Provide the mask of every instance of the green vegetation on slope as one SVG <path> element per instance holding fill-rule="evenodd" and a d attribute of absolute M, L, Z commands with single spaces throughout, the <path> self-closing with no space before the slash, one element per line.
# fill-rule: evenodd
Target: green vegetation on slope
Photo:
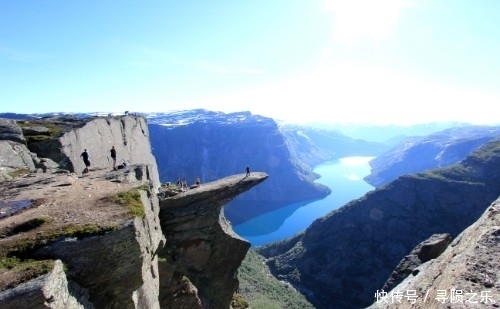
<path fill-rule="evenodd" d="M 134 189 L 127 191 L 121 192 L 117 194 L 113 197 L 114 201 L 126 207 L 131 215 L 137 217 L 144 217 L 145 213 L 144 207 L 141 200 L 141 196 L 139 190 L 143 188 L 137 188 L 139 189 Z"/>
<path fill-rule="evenodd" d="M 20 128 L 28 128 L 34 126 L 40 126 L 44 127 L 48 129 L 47 133 L 42 133 L 34 135 L 25 135 L 27 143 L 43 141 L 53 139 L 59 136 L 62 132 L 62 128 L 60 125 L 41 120 L 32 120 L 28 121 L 16 121 Z"/>
<path fill-rule="evenodd" d="M 15 287 L 22 283 L 51 271 L 54 266 L 54 260 L 35 260 L 31 259 L 31 253 L 41 247 L 56 241 L 62 237 L 76 237 L 78 238 L 95 235 L 101 235 L 119 227 L 101 227 L 94 224 L 88 224 L 81 226 L 71 225 L 53 230 L 48 229 L 31 235 L 29 232 L 35 231 L 39 228 L 46 225 L 52 221 L 47 217 L 40 217 L 28 221 L 24 223 L 19 224 L 8 231 L 2 231 L 0 237 L 6 237 L 7 234 L 14 234 L 19 233 L 20 237 L 14 238 L 10 241 L 7 241 L 0 246 L 0 290 Z"/>
<path fill-rule="evenodd" d="M 269 272 L 266 266 L 263 262 L 264 258 L 251 248 L 248 252 L 239 269 L 238 276 L 240 284 L 239 292 L 248 302 L 252 309 L 314 309 L 315 307 L 306 300 L 305 297 L 288 284 L 279 281 L 273 276 Z"/>

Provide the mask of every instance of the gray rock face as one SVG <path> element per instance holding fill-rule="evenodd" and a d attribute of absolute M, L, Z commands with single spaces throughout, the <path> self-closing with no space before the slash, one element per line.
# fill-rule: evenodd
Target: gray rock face
<path fill-rule="evenodd" d="M 393 272 L 382 288 L 385 291 L 389 291 L 402 281 L 409 275 L 413 273 L 416 268 L 429 260 L 437 258 L 447 247 L 452 241 L 451 235 L 444 233 L 446 234 L 435 234 L 415 247 L 410 253 L 409 255 L 405 256 Z"/>
<path fill-rule="evenodd" d="M 33 158 L 34 157 L 25 145 L 21 143 L 5 140 L 0 140 L 0 181 L 3 179 L 8 179 L 13 178 L 8 174 L 14 172 L 21 170 L 25 170 L 29 172 L 35 171 L 35 166 Z"/>
<path fill-rule="evenodd" d="M 165 242 L 158 219 L 159 207 L 157 197 L 141 190 L 141 198 L 146 214 L 144 218 L 137 217 L 126 223 L 118 230 L 109 232 L 101 236 L 87 237 L 80 240 L 73 238 L 66 238 L 41 248 L 32 254 L 35 259 L 61 259 L 67 266 L 69 279 L 88 289 L 90 300 L 96 308 L 159 308 L 158 296 L 159 286 L 157 263 L 157 253 L 159 249 Z"/>
<path fill-rule="evenodd" d="M 56 259 L 54 269 L 49 273 L 24 283 L 12 289 L 0 292 L 0 303 L 2 309 L 17 309 L 21 308 L 28 309 L 48 308 L 55 309 L 94 309 L 94 306 L 88 302 L 88 296 L 85 291 L 74 284 L 69 285 L 63 267 L 63 263 Z"/>
<path fill-rule="evenodd" d="M 268 175 L 264 173 L 256 172 L 247 177 L 243 174 L 231 176 L 205 184 L 172 197 L 162 197 L 160 203 L 161 208 L 160 215 L 161 225 L 167 239 L 167 246 L 158 254 L 163 261 L 159 263 L 161 283 L 160 296 L 161 307 L 174 309 L 183 308 L 210 308 L 214 309 L 229 308 L 233 294 L 237 289 L 238 281 L 235 275 L 251 244 L 234 233 L 221 208 L 229 201 L 238 195 L 267 179 Z"/>
<path fill-rule="evenodd" d="M 129 164 L 146 164 L 150 166 L 150 180 L 159 186 L 159 179 L 156 160 L 152 154 L 147 123 L 145 118 L 136 116 L 122 116 L 118 117 L 99 118 L 80 120 L 75 124 L 75 128 L 64 132 L 59 138 L 43 141 L 30 143 L 30 149 L 42 157 L 50 158 L 62 167 L 79 174 L 84 170 L 85 165 L 80 155 L 86 148 L 89 152 L 91 164 L 90 169 L 112 169 L 113 164 L 110 154 L 111 147 L 115 145 L 117 152 L 117 165 L 124 163 Z"/>
<path fill-rule="evenodd" d="M 476 308 L 498 308 L 500 301 L 500 211 L 500 198 L 490 205 L 479 219 L 455 238 L 451 244 L 440 256 L 419 266 L 415 272 L 391 290 L 385 291 L 387 296 L 380 294 L 370 309 L 442 309 L 451 308 L 455 309 Z M 409 290 L 416 296 L 412 298 L 407 297 Z M 402 298 L 392 296 L 400 294 Z"/>
<path fill-rule="evenodd" d="M 16 142 L 21 143 L 26 143 L 26 141 L 23 135 L 22 129 L 17 125 L 15 121 L 7 119 L 1 118 L 0 119 L 0 140 L 7 140 Z"/>

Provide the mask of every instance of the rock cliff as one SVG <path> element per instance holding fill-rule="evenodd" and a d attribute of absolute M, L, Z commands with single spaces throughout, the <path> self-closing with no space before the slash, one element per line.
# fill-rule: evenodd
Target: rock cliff
<path fill-rule="evenodd" d="M 407 278 L 392 289 L 378 290 L 375 294 L 375 302 L 369 309 L 383 309 L 394 308 L 403 309 L 410 308 L 414 309 L 477 308 L 498 308 L 500 301 L 500 212 L 500 198 L 491 204 L 477 221 L 457 236 L 441 255 L 415 267 Z"/>
<path fill-rule="evenodd" d="M 235 235 L 223 215 L 222 208 L 227 202 L 266 179 L 268 174 L 255 172 L 248 178 L 243 174 L 219 180 L 170 196 L 159 182 L 155 159 L 151 153 L 147 123 L 143 117 L 124 116 L 92 119 L 57 118 L 42 119 L 17 122 L 25 134 L 17 134 L 22 138 L 12 142 L 29 148 L 30 157 L 35 161 L 45 157 L 56 164 L 52 169 L 33 169 L 23 174 L 10 176 L 0 188 L 0 307 L 9 309 L 32 308 L 228 308 L 237 286 L 236 271 L 249 247 L 249 243 Z M 108 151 L 113 145 L 117 148 L 119 159 L 128 163 L 122 169 L 112 170 Z M 79 154 L 85 148 L 90 150 L 92 163 L 90 172 L 81 174 L 83 164 Z M 19 133 L 15 123 L 7 121 L 6 127 Z M 13 160 L 2 156 L 1 166 Z"/>
<path fill-rule="evenodd" d="M 307 296 L 309 301 L 319 308 L 363 308 L 371 305 L 376 290 L 380 290 L 389 276 L 401 260 L 407 254 L 418 244 L 436 233 L 448 233 L 454 238 L 480 217 L 487 207 L 500 196 L 500 142 L 490 142 L 474 152 L 458 164 L 418 174 L 403 176 L 383 187 L 373 191 L 316 221 L 302 233 L 288 240 L 260 248 L 258 251 L 266 257 L 272 273 L 279 279 L 288 281 Z"/>
<path fill-rule="evenodd" d="M 160 251 L 159 256 L 164 262 L 160 263 L 160 277 L 170 279 L 161 281 L 160 300 L 163 308 L 181 309 L 212 308 L 226 308 L 238 286 L 238 281 L 235 275 L 250 246 L 249 242 L 241 238 L 233 232 L 229 222 L 225 218 L 221 209 L 224 205 L 238 195 L 267 179 L 267 174 L 257 172 L 248 176 L 241 174 L 227 177 L 214 182 L 205 184 L 172 197 L 165 196 L 160 193 L 160 219 L 163 230 L 168 240 L 166 246 Z M 197 293 L 188 293 L 187 283 L 197 288 Z"/>

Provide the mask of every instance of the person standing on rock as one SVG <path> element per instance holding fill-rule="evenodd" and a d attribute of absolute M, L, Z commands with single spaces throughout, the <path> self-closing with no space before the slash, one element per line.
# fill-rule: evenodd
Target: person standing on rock
<path fill-rule="evenodd" d="M 246 168 L 246 176 L 250 176 L 250 169 L 248 165 Z"/>
<path fill-rule="evenodd" d="M 87 150 L 88 149 L 84 149 L 80 156 L 82 158 L 85 165 L 86 166 L 83 172 L 86 173 L 90 172 L 89 171 L 89 168 L 91 163 L 90 162 L 90 156 Z"/>
<path fill-rule="evenodd" d="M 111 151 L 110 149 L 110 154 L 113 161 L 113 170 L 116 170 L 116 155 L 117 155 L 115 147 L 116 146 L 112 146 Z"/>

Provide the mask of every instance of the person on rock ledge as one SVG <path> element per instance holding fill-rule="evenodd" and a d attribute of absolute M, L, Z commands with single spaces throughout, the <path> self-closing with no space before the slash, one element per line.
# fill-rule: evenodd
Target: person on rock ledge
<path fill-rule="evenodd" d="M 246 170 L 246 176 L 250 176 L 250 169 L 247 165 Z"/>
<path fill-rule="evenodd" d="M 113 161 L 113 170 L 116 170 L 116 158 L 117 154 L 116 151 L 115 146 L 112 146 L 111 151 L 110 149 L 110 154 Z"/>
<path fill-rule="evenodd" d="M 91 163 L 90 162 L 90 156 L 87 150 L 88 149 L 84 149 L 80 156 L 82 158 L 85 165 L 85 169 L 83 171 L 84 173 L 88 173 L 89 172 L 89 168 Z"/>

